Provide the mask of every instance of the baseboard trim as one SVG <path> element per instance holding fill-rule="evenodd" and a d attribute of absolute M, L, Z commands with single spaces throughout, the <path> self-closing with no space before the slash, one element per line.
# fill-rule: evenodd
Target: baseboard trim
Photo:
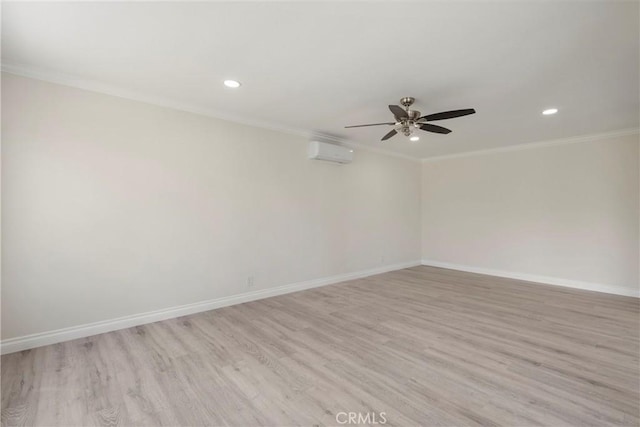
<path fill-rule="evenodd" d="M 304 290 L 338 283 L 388 272 L 421 265 L 420 260 L 389 265 L 361 271 L 343 274 L 260 290 L 189 304 L 102 321 L 35 334 L 7 339 L 0 342 L 0 354 L 7 354 L 29 349 L 127 328 L 206 311 Z"/>
<path fill-rule="evenodd" d="M 631 290 L 627 288 L 619 286 L 593 283 L 545 276 L 491 269 L 480 267 L 470 266 L 432 260 L 422 259 L 422 265 L 475 273 L 494 276 L 521 280 L 531 282 L 579 289 L 619 295 L 635 297 L 640 297 L 640 290 Z"/>

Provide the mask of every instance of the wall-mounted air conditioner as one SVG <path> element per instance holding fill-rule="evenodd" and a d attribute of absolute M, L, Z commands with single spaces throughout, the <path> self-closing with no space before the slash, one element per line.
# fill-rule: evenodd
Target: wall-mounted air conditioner
<path fill-rule="evenodd" d="M 316 141 L 310 141 L 309 146 L 308 157 L 311 159 L 322 160 L 344 164 L 349 163 L 353 160 L 353 149 L 333 144 Z"/>

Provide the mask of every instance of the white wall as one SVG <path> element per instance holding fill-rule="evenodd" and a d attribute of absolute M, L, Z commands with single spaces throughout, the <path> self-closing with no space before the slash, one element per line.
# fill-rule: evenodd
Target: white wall
<path fill-rule="evenodd" d="M 261 129 L 3 73 L 2 86 L 2 236 L 2 339 L 7 339 L 247 292 L 247 276 L 255 276 L 255 290 L 420 259 L 420 163 L 357 149 L 353 164 L 343 166 L 306 159 L 307 141 L 300 137 Z"/>
<path fill-rule="evenodd" d="M 636 134 L 601 140 L 549 146 L 515 151 L 501 152 L 424 162 L 422 179 L 423 259 L 425 263 L 505 275 L 524 278 L 630 295 L 639 295 L 639 138 Z"/>

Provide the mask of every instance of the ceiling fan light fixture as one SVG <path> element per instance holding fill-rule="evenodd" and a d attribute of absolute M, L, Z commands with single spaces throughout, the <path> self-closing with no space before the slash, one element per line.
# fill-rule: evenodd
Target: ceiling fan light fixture
<path fill-rule="evenodd" d="M 558 111 L 558 109 L 556 108 L 548 108 L 550 109 L 546 109 L 541 113 L 544 115 L 552 115 L 557 113 Z"/>
<path fill-rule="evenodd" d="M 223 82 L 226 87 L 233 88 L 239 88 L 241 85 L 241 83 L 235 80 L 226 80 Z"/>
<path fill-rule="evenodd" d="M 410 141 L 415 142 L 419 140 L 420 139 L 419 136 L 412 136 L 408 139 L 410 139 Z"/>

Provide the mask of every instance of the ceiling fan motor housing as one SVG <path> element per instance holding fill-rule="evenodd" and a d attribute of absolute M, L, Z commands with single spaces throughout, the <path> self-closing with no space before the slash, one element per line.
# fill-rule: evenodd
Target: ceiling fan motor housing
<path fill-rule="evenodd" d="M 421 111 L 413 110 L 408 110 L 407 112 L 409 120 L 414 121 L 420 118 L 421 113 L 419 112 Z"/>

